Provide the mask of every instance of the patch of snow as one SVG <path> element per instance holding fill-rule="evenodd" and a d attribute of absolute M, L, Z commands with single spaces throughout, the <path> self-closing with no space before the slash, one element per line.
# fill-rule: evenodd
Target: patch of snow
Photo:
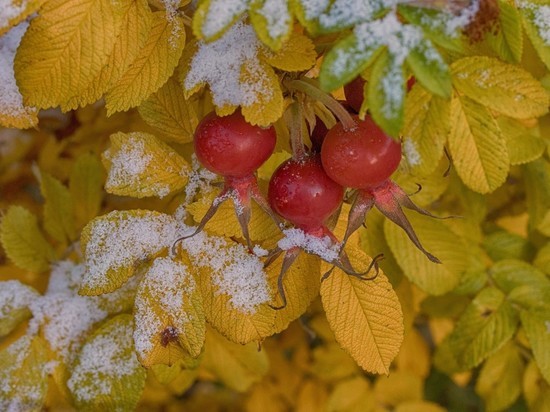
<path fill-rule="evenodd" d="M 282 250 L 288 250 L 297 247 L 301 248 L 308 253 L 317 255 L 327 262 L 331 262 L 338 259 L 340 248 L 340 244 L 334 243 L 328 236 L 320 237 L 307 234 L 302 230 L 297 228 L 283 230 L 284 237 L 278 242 L 278 247 Z"/>

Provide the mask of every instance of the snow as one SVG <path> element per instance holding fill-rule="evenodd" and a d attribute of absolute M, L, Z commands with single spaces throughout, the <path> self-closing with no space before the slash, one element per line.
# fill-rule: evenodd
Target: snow
<path fill-rule="evenodd" d="M 213 190 L 212 182 L 218 178 L 216 174 L 203 167 L 198 160 L 195 154 L 193 152 L 192 159 L 192 171 L 188 175 L 188 182 L 185 188 L 185 204 L 189 204 L 193 199 L 197 193 L 202 193 L 203 195 Z"/>
<path fill-rule="evenodd" d="M 481 0 L 471 0 L 470 4 L 466 7 L 461 7 L 456 10 L 452 8 L 453 4 L 449 2 L 449 9 L 441 12 L 434 16 L 425 15 L 422 20 L 422 22 L 433 29 L 443 31 L 447 36 L 456 37 L 459 35 L 461 29 L 465 28 L 475 17 L 479 10 Z"/>
<path fill-rule="evenodd" d="M 409 138 L 404 138 L 403 147 L 403 151 L 407 160 L 408 164 L 411 166 L 416 166 L 420 164 L 422 160 L 415 141 Z"/>
<path fill-rule="evenodd" d="M 11 280 L 9 281 L 0 282 L 0 320 L 9 316 L 14 312 L 28 307 L 33 300 L 37 298 L 39 294 L 29 287 L 16 280 Z"/>
<path fill-rule="evenodd" d="M 23 13 L 26 9 L 28 5 L 27 0 L 21 0 L 17 1 L 11 0 L 0 0 L 0 29 L 4 28 L 8 26 L 11 20 L 17 17 Z"/>
<path fill-rule="evenodd" d="M 326 28 L 332 28 L 347 27 L 363 21 L 371 21 L 375 12 L 380 10 L 380 1 L 348 0 L 336 0 L 332 5 L 327 13 L 324 13 L 319 16 L 319 21 L 322 26 Z"/>
<path fill-rule="evenodd" d="M 304 11 L 305 16 L 307 20 L 312 20 L 318 17 L 327 9 L 330 4 L 330 0 L 301 0 L 300 3 L 301 6 Z"/>
<path fill-rule="evenodd" d="M 251 0 L 211 0 L 210 5 L 202 26 L 202 33 L 207 37 L 215 36 L 236 18 L 246 11 Z"/>
<path fill-rule="evenodd" d="M 536 27 L 539 35 L 543 41 L 546 45 L 550 45 L 550 5 L 541 5 L 522 0 L 523 1 L 516 1 L 517 6 L 521 9 L 529 10 L 533 14 L 532 22 Z"/>
<path fill-rule="evenodd" d="M 338 259 L 340 249 L 340 245 L 336 243 L 328 236 L 320 237 L 307 234 L 299 228 L 291 228 L 283 231 L 284 236 L 278 243 L 278 247 L 282 250 L 289 250 L 295 247 L 299 247 L 308 253 L 316 255 L 328 262 L 331 262 Z"/>
<path fill-rule="evenodd" d="M 276 39 L 287 34 L 291 23 L 291 16 L 289 13 L 287 0 L 265 0 L 262 6 L 257 12 L 266 19 L 267 25 L 267 30 L 271 39 Z"/>

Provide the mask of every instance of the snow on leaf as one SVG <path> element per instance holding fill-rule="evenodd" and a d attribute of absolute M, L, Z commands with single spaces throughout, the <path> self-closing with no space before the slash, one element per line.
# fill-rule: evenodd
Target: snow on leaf
<path fill-rule="evenodd" d="M 303 230 L 296 228 L 283 230 L 284 237 L 278 242 L 278 246 L 280 249 L 285 251 L 295 247 L 299 247 L 308 253 L 316 255 L 329 262 L 337 259 L 340 251 L 340 245 L 334 243 L 328 236 L 320 237 L 307 234 Z"/>
<path fill-rule="evenodd" d="M 16 280 L 4 281 L 0 283 L 0 337 L 6 336 L 20 323 L 30 316 L 30 312 L 28 308 L 31 302 L 39 296 L 37 291 L 31 287 L 24 284 Z"/>
<path fill-rule="evenodd" d="M 293 21 L 289 6 L 288 0 L 254 0 L 249 11 L 251 21 L 258 36 L 262 42 L 274 50 L 279 50 L 292 33 L 292 25 Z"/>
<path fill-rule="evenodd" d="M 110 193 L 141 198 L 141 197 L 154 196 L 161 198 L 169 194 L 182 189 L 187 182 L 188 164 L 181 156 L 166 144 L 153 135 L 142 132 L 134 132 L 127 134 L 120 132 L 110 136 L 111 146 L 103 155 L 103 162 L 108 170 L 108 174 L 105 189 Z"/>
<path fill-rule="evenodd" d="M 45 0 L 0 0 L 0 37 L 2 35 L 13 27 L 21 22 L 37 10 L 44 1 Z"/>
<path fill-rule="evenodd" d="M 199 6 L 194 14 L 193 23 L 193 32 L 197 38 L 202 39 L 208 42 L 218 39 L 232 24 L 236 22 L 239 18 L 248 8 L 251 0 L 205 0 Z"/>
<path fill-rule="evenodd" d="M 140 364 L 136 356 L 132 338 L 133 330 L 133 316 L 124 314 L 110 320 L 88 338 L 79 355 L 67 385 L 73 396 L 78 410 L 134 410 L 145 384 L 146 372 Z"/>

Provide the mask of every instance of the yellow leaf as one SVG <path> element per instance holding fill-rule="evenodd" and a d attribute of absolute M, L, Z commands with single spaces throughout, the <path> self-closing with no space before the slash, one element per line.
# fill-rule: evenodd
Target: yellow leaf
<path fill-rule="evenodd" d="M 265 351 L 259 351 L 256 343 L 250 343 L 246 345 L 237 344 L 229 341 L 212 329 L 208 328 L 206 336 L 206 344 L 203 362 L 204 367 L 210 371 L 217 377 L 228 387 L 239 392 L 244 392 L 254 383 L 258 381 L 268 372 L 269 366 L 268 359 Z"/>
<path fill-rule="evenodd" d="M 2 408 L 6 410 L 42 411 L 47 389 L 47 374 L 46 367 L 47 357 L 46 348 L 47 344 L 39 336 L 33 337 L 25 335 L 0 352 L 0 396 Z"/>
<path fill-rule="evenodd" d="M 147 367 L 160 363 L 171 365 L 187 352 L 194 357 L 200 356 L 205 337 L 205 318 L 200 294 L 188 264 L 167 258 L 157 258 L 149 268 L 139 286 L 135 302 L 135 323 L 134 340 L 138 356 L 142 364 Z"/>
<path fill-rule="evenodd" d="M 365 377 L 360 376 L 342 381 L 336 385 L 329 397 L 326 408 L 327 412 L 370 412 L 375 410 L 376 405 L 376 401 L 374 397 L 368 380 Z"/>
<path fill-rule="evenodd" d="M 0 18 L 0 36 L 4 35 L 8 31 L 15 26 L 37 11 L 40 6 L 46 1 L 44 0 L 28 0 L 24 1 L 20 0 L 8 0 L 2 4 L 2 10 Z"/>
<path fill-rule="evenodd" d="M 110 193 L 140 198 L 150 196 L 155 196 L 161 198 L 171 193 L 181 190 L 188 181 L 189 165 L 181 156 L 166 144 L 151 134 L 140 132 L 134 132 L 127 134 L 120 132 L 110 136 L 111 146 L 103 155 L 102 159 L 109 175 L 105 184 L 106 191 Z"/>
<path fill-rule="evenodd" d="M 511 165 L 516 165 L 528 163 L 542 156 L 546 147 L 545 141 L 540 137 L 540 133 L 537 127 L 529 127 L 520 121 L 510 118 L 504 116 L 500 116 L 497 121 L 499 126 L 506 141 Z"/>
<path fill-rule="evenodd" d="M 118 410 L 128 411 L 134 410 L 145 386 L 146 372 L 137 359 L 132 337 L 133 319 L 128 313 L 114 317 L 105 323 L 88 338 L 82 348 L 67 384 L 75 402 L 75 406 L 79 411 Z"/>
<path fill-rule="evenodd" d="M 249 11 L 250 19 L 260 40 L 274 50 L 279 50 L 284 43 L 292 33 L 293 25 L 293 20 L 288 0 L 257 0 L 252 2 Z"/>
<path fill-rule="evenodd" d="M 30 26 L 20 45 L 15 61 L 15 71 L 17 80 L 26 104 L 40 108 L 54 107 L 83 92 L 107 62 L 113 48 L 122 24 L 124 9 L 124 1 L 113 2 L 108 0 L 52 0 L 46 2 L 37 17 L 31 21 Z"/>
<path fill-rule="evenodd" d="M 160 131 L 168 140 L 182 144 L 192 142 L 194 131 L 198 123 L 197 115 L 194 106 L 191 101 L 186 99 L 181 85 L 172 76 L 162 88 L 152 95 L 139 106 L 138 110 L 140 115 L 146 123 Z"/>
<path fill-rule="evenodd" d="M 293 32 L 288 40 L 282 44 L 281 48 L 277 52 L 266 50 L 264 51 L 266 62 L 278 69 L 291 72 L 296 71 L 304 71 L 309 69 L 315 65 L 317 55 L 315 51 L 315 46 L 311 40 L 305 35 Z"/>
<path fill-rule="evenodd" d="M 94 219 L 83 229 L 81 236 L 81 246 L 85 258 L 86 270 L 79 293 L 85 295 L 98 295 L 114 291 L 124 284 L 133 274 L 138 265 L 172 246 L 174 242 L 178 237 L 178 222 L 172 217 L 155 211 L 139 210 L 130 211 L 114 211 Z"/>
<path fill-rule="evenodd" d="M 397 407 L 392 410 L 395 412 L 415 412 L 419 411 L 426 412 L 444 412 L 447 410 L 435 403 L 422 400 L 418 401 L 409 401 L 402 403 L 400 403 Z"/>
<path fill-rule="evenodd" d="M 412 328 L 405 333 L 402 347 L 396 359 L 397 368 L 402 371 L 406 371 L 414 374 L 424 379 L 427 377 L 430 372 L 431 363 L 430 350 L 424 337 L 415 329 Z"/>
<path fill-rule="evenodd" d="M 77 158 L 71 171 L 69 183 L 69 189 L 74 207 L 73 211 L 77 224 L 78 228 L 82 227 L 92 219 L 98 215 L 103 197 L 104 172 L 101 163 L 96 155 L 90 154 L 83 154 Z"/>
<path fill-rule="evenodd" d="M 525 399 L 530 411 L 537 412 L 544 412 L 550 410 L 550 384 L 544 380 L 537 367 L 534 361 L 531 361 L 527 367 L 523 379 L 523 391 Z"/>
<path fill-rule="evenodd" d="M 306 379 L 304 383 L 301 386 L 296 401 L 296 412 L 304 412 L 319 411 L 323 410 L 326 406 L 328 398 L 328 391 L 325 385 L 320 381 L 312 379 Z"/>
<path fill-rule="evenodd" d="M 420 401 L 423 396 L 423 379 L 409 372 L 398 370 L 400 371 L 394 371 L 388 376 L 381 376 L 377 378 L 374 387 L 375 396 L 379 404 L 386 405 L 391 408 L 394 407 L 403 402 L 410 401 Z"/>
<path fill-rule="evenodd" d="M 117 81 L 115 85 L 108 91 L 105 97 L 107 110 L 109 116 L 115 112 L 127 110 L 138 105 L 156 91 L 169 79 L 178 63 L 185 44 L 185 32 L 182 19 L 178 17 L 168 20 L 164 12 L 154 12 L 152 19 L 152 26 L 147 41 L 135 59 Z"/>
<path fill-rule="evenodd" d="M 21 323 L 30 317 L 31 313 L 28 308 L 31 303 L 40 296 L 35 289 L 16 280 L 0 281 L 0 314 L 3 314 L 0 318 L 0 338 L 7 335 Z"/>
<path fill-rule="evenodd" d="M 451 131 L 449 137 L 449 150 L 458 174 L 462 180 L 470 189 L 483 194 L 492 192 L 505 182 L 509 169 L 509 157 L 505 140 L 493 116 L 485 107 L 466 97 L 454 97 L 451 104 Z"/>
<path fill-rule="evenodd" d="M 483 56 L 473 56 L 461 59 L 452 64 L 451 69 L 454 87 L 461 93 L 480 104 L 486 106 L 490 109 L 514 118 L 527 119 L 541 116 L 548 112 L 549 97 L 541 84 L 528 72 L 520 67 L 504 63 L 494 58 Z"/>
<path fill-rule="evenodd" d="M 427 176 L 435 170 L 443 154 L 444 147 L 450 127 L 450 102 L 446 100 L 431 94 L 420 86 L 415 86 L 407 96 L 405 108 L 405 121 L 402 133 L 403 137 L 403 150 L 407 163 L 410 167 L 411 172 L 416 175 Z"/>
<path fill-rule="evenodd" d="M 245 412 L 255 412 L 260 410 L 263 412 L 285 412 L 289 410 L 288 404 L 282 397 L 274 383 L 268 380 L 264 380 L 250 388 L 247 392 L 247 398 L 245 402 Z"/>
<path fill-rule="evenodd" d="M 372 373 L 388 373 L 390 364 L 397 355 L 403 339 L 403 315 L 399 301 L 385 275 L 380 270 L 375 280 L 363 281 L 348 275 L 336 268 L 329 277 L 321 283 L 321 297 L 328 320 L 338 342 L 357 362 L 365 370 Z M 359 250 L 351 249 L 348 252 L 352 266 L 358 270 L 365 269 L 372 259 Z"/>
<path fill-rule="evenodd" d="M 0 239 L 7 256 L 19 267 L 34 272 L 41 272 L 47 270 L 50 264 L 55 258 L 54 252 L 52 248 L 46 240 L 40 230 L 35 216 L 25 208 L 18 206 L 11 206 L 2 218 L 0 228 Z"/>
<path fill-rule="evenodd" d="M 335 342 L 328 342 L 315 348 L 312 352 L 313 358 L 313 363 L 311 366 L 311 372 L 325 382 L 335 382 L 355 375 L 360 371 L 355 361 Z"/>

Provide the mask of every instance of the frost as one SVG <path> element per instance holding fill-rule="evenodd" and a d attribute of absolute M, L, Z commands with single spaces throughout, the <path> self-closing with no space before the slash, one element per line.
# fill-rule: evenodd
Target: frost
<path fill-rule="evenodd" d="M 201 28 L 203 33 L 206 37 L 210 37 L 214 36 L 221 31 L 236 18 L 246 11 L 251 0 L 211 0 L 208 11 Z"/>
<path fill-rule="evenodd" d="M 338 259 L 340 249 L 340 245 L 333 242 L 328 236 L 320 237 L 307 234 L 300 229 L 292 228 L 292 229 L 283 230 L 284 236 L 278 243 L 278 247 L 283 250 L 288 250 L 295 247 L 299 247 L 308 253 L 317 255 L 327 262 L 330 262 Z"/>
<path fill-rule="evenodd" d="M 257 12 L 266 19 L 267 25 L 267 30 L 271 38 L 275 39 L 279 38 L 287 33 L 291 22 L 291 17 L 288 8 L 287 0 L 266 0 L 263 5 Z"/>
<path fill-rule="evenodd" d="M 533 14 L 532 21 L 536 27 L 539 35 L 543 41 L 546 45 L 550 45 L 550 5 L 539 5 L 526 1 L 517 1 L 517 6 L 521 9 L 529 10 Z"/>
<path fill-rule="evenodd" d="M 218 40 L 209 43 L 199 42 L 198 50 L 194 56 L 184 82 L 185 89 L 190 90 L 205 83 L 209 85 L 214 103 L 218 107 L 233 105 L 249 106 L 260 100 L 268 100 L 272 93 L 258 57 L 258 51 L 262 47 L 252 27 L 239 21 Z M 241 78 L 241 70 L 245 67 L 253 81 L 243 82 Z"/>
<path fill-rule="evenodd" d="M 421 163 L 422 159 L 415 142 L 409 138 L 404 138 L 403 149 L 407 161 L 410 166 L 417 166 Z"/>

